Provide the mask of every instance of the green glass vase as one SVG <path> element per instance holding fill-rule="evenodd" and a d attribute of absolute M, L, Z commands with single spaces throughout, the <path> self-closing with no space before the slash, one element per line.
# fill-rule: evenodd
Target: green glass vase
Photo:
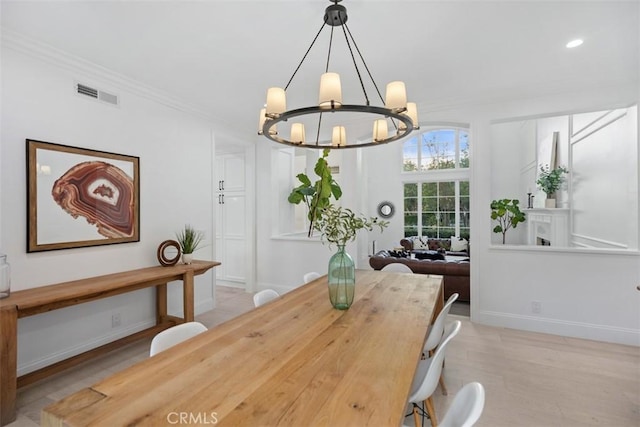
<path fill-rule="evenodd" d="M 346 254 L 344 245 L 338 245 L 338 251 L 329 259 L 328 272 L 328 281 L 330 301 L 334 308 L 341 310 L 345 310 L 349 308 L 353 302 L 355 289 L 355 265 L 353 260 L 347 252 Z"/>

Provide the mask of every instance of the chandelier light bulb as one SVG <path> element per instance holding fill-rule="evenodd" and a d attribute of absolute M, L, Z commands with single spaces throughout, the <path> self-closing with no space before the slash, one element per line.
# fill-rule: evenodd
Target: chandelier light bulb
<path fill-rule="evenodd" d="M 334 128 L 333 126 L 332 137 L 332 146 L 337 147 L 342 147 L 346 145 L 346 130 L 344 126 L 335 126 Z"/>
<path fill-rule="evenodd" d="M 267 118 L 266 115 L 266 108 L 261 108 L 259 116 L 258 135 L 263 135 L 263 127 Z M 274 124 L 274 125 L 270 127 L 269 131 L 269 135 L 277 135 L 277 125 Z"/>
<path fill-rule="evenodd" d="M 373 132 L 373 141 L 376 142 L 382 141 L 388 137 L 388 128 L 386 119 L 379 119 L 374 121 Z"/>
<path fill-rule="evenodd" d="M 341 85 L 339 73 L 329 72 L 321 75 L 319 94 L 319 106 L 322 107 L 332 108 L 335 106 L 340 106 L 342 102 Z"/>
<path fill-rule="evenodd" d="M 386 108 L 394 110 L 402 110 L 406 108 L 407 104 L 407 99 L 405 86 L 404 82 L 400 81 L 394 81 L 387 84 L 386 91 L 385 104 Z"/>
<path fill-rule="evenodd" d="M 263 126 L 266 120 L 266 108 L 263 108 L 260 110 L 259 117 L 258 134 L 261 135 L 263 134 Z"/>
<path fill-rule="evenodd" d="M 304 124 L 300 123 L 292 123 L 291 128 L 290 140 L 294 143 L 297 144 L 303 144 L 306 142 L 305 139 L 305 131 Z"/>
<path fill-rule="evenodd" d="M 266 115 L 269 116 L 278 115 L 286 111 L 286 97 L 284 89 L 279 87 L 270 87 L 267 92 Z"/>
<path fill-rule="evenodd" d="M 411 102 L 407 102 L 407 109 L 405 113 L 402 114 L 404 114 L 410 118 L 413 124 L 414 128 L 415 129 L 419 129 L 419 123 L 416 103 Z M 406 127 L 405 123 L 401 122 L 399 122 L 399 129 L 404 130 Z"/>

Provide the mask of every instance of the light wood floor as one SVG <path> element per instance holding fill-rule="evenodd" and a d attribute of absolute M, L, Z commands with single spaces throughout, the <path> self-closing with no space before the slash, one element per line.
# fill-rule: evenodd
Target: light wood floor
<path fill-rule="evenodd" d="M 458 390 L 469 381 L 480 381 L 486 388 L 486 403 L 483 415 L 476 426 L 511 427 L 517 426 L 550 427 L 554 426 L 569 427 L 577 426 L 640 427 L 640 348 L 471 324 L 467 316 L 450 316 L 463 322 L 461 332 L 452 342 L 447 353 L 445 380 L 449 390 L 449 396 L 443 396 L 438 388 L 434 397 L 437 414 L 441 418 Z M 75 369 L 19 390 L 18 403 L 19 418 L 10 427 L 38 425 L 40 410 L 45 406 L 147 357 L 150 340 L 144 340 L 84 364 Z M 239 289 L 218 286 L 217 293 L 218 307 L 213 311 L 197 316 L 197 320 L 212 327 L 253 308 L 252 296 Z"/>

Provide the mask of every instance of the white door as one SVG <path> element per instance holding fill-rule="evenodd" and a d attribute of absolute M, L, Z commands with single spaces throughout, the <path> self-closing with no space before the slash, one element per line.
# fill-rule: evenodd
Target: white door
<path fill-rule="evenodd" d="M 246 279 L 247 264 L 246 249 L 247 234 L 246 225 L 246 216 L 247 212 L 245 190 L 245 159 L 243 153 L 218 155 L 216 159 L 217 188 L 216 195 L 217 208 L 216 215 L 216 260 L 221 261 L 221 266 L 216 268 L 216 277 L 219 283 L 234 286 L 244 286 Z"/>

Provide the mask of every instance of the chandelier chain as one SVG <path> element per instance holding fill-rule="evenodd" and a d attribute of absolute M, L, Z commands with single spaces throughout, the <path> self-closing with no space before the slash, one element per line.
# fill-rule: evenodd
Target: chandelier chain
<path fill-rule="evenodd" d="M 384 100 L 379 89 L 377 84 L 374 79 L 366 62 L 353 36 L 350 31 L 349 27 L 345 24 L 344 26 L 346 29 L 361 60 L 368 75 L 372 82 L 375 89 L 384 106 Z"/>
<path fill-rule="evenodd" d="M 317 39 L 324 28 L 326 26 L 325 25 L 324 22 L 315 36 L 311 44 L 305 53 L 303 57 L 290 78 L 286 85 L 284 89 L 286 91 L 291 83 L 296 74 L 302 65 L 307 56 L 314 45 Z"/>
<path fill-rule="evenodd" d="M 380 99 L 384 106 L 384 99 L 382 96 L 378 86 L 356 42 L 348 26 L 349 25 L 344 24 L 343 27 L 346 31 L 351 39 L 358 55 L 363 64 L 366 71 Z M 391 122 L 396 130 L 399 128 L 395 120 L 391 117 Z M 363 86 L 363 89 L 367 103 L 367 105 L 370 105 L 366 92 Z M 358 72 L 358 76 L 360 76 L 359 71 Z M 356 70 L 358 70 L 357 67 L 356 65 Z"/>
<path fill-rule="evenodd" d="M 351 44 L 347 35 L 347 30 L 346 32 L 345 27 L 347 27 L 346 23 L 342 22 L 341 28 L 342 27 L 345 38 L 345 40 L 349 50 L 359 81 L 366 101 L 366 105 L 369 106 L 370 102 L 363 82 L 362 77 L 355 58 Z"/>

